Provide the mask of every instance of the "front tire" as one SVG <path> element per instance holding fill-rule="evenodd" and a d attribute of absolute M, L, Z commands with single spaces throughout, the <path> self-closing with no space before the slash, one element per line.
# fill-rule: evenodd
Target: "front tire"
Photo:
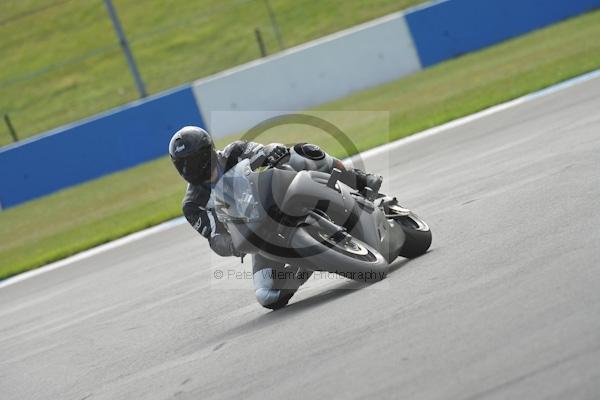
<path fill-rule="evenodd" d="M 304 260 L 312 265 L 317 269 L 335 273 L 350 279 L 363 282 L 375 282 L 385 278 L 390 266 L 380 253 L 365 243 L 345 233 L 340 233 L 338 237 L 329 236 L 314 226 L 302 226 L 297 229 L 292 238 L 291 243 L 296 252 L 302 256 Z"/>

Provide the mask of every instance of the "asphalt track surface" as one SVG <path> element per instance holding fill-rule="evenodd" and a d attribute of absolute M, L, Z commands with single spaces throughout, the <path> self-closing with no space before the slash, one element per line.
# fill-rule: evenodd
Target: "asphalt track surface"
<path fill-rule="evenodd" d="M 231 272 L 243 270 L 237 260 L 212 257 L 206 244 L 187 226 L 178 226 L 0 290 L 0 398 L 5 399 L 244 399 L 335 398 L 482 399 L 526 398 L 598 399 L 600 390 L 600 79 L 595 79 L 395 149 L 388 157 L 371 157 L 366 165 L 386 175 L 388 190 L 429 221 L 435 237 L 431 252 L 415 260 L 396 262 L 387 280 L 368 287 L 326 276 L 309 281 L 286 309 L 272 313 L 256 304 L 250 280 L 227 278 Z M 225 271 L 222 280 L 213 278 L 216 270 Z"/>

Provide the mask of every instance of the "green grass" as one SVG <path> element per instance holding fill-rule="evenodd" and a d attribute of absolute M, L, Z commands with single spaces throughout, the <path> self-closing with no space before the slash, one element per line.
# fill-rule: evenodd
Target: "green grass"
<path fill-rule="evenodd" d="M 596 11 L 487 49 L 452 60 L 395 82 L 362 92 L 339 101 L 322 106 L 319 110 L 382 110 L 390 112 L 390 136 L 394 139 L 428 128 L 600 67 L 600 11 Z M 0 213 L 0 278 L 21 272 L 173 217 L 180 215 L 180 202 L 184 186 L 166 157 L 152 162 L 36 200 Z M 381 134 L 381 125 L 372 125 L 357 112 L 356 119 L 344 121 L 349 127 L 348 132 L 357 147 L 365 149 L 387 141 L 389 137 Z M 281 141 L 310 140 L 318 143 L 338 156 L 345 156 L 339 146 L 326 136 L 294 129 L 281 138 L 281 133 L 268 135 L 262 141 L 268 141 L 272 138 Z"/>
<path fill-rule="evenodd" d="M 9 113 L 20 138 L 24 138 L 137 99 L 137 92 L 102 0 L 3 0 L 0 4 L 0 114 Z M 257 58 L 260 54 L 253 34 L 256 27 L 262 31 L 268 52 L 272 53 L 279 50 L 263 0 L 230 0 L 217 2 L 210 0 L 143 0 L 113 0 L 129 40 L 143 78 L 150 93 L 155 93 Z M 418 0 L 270 0 L 280 27 L 285 45 L 289 47 L 424 1 Z M 0 147 L 12 140 L 3 122 L 0 126 Z"/>

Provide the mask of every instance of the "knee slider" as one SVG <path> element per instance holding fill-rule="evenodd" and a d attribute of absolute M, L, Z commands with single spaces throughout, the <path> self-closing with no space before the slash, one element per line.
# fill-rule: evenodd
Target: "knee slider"
<path fill-rule="evenodd" d="M 268 305 L 273 304 L 280 300 L 281 291 L 277 289 L 259 288 L 255 290 L 255 294 L 258 302 L 263 306 L 267 307 Z"/>

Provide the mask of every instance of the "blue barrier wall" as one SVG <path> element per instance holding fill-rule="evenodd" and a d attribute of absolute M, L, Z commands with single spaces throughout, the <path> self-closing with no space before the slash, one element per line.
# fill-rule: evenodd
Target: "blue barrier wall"
<path fill-rule="evenodd" d="M 423 67 L 429 66 L 453 57 L 482 48 L 582 13 L 600 7 L 600 0 L 447 0 L 407 13 L 406 18 Z"/>
<path fill-rule="evenodd" d="M 37 138 L 0 149 L 0 203 L 2 207 L 9 207 L 97 177 L 130 167 L 167 154 L 168 141 L 174 131 L 184 125 L 204 125 L 194 97 L 190 86 L 125 106 L 87 121 L 59 129 Z"/>

